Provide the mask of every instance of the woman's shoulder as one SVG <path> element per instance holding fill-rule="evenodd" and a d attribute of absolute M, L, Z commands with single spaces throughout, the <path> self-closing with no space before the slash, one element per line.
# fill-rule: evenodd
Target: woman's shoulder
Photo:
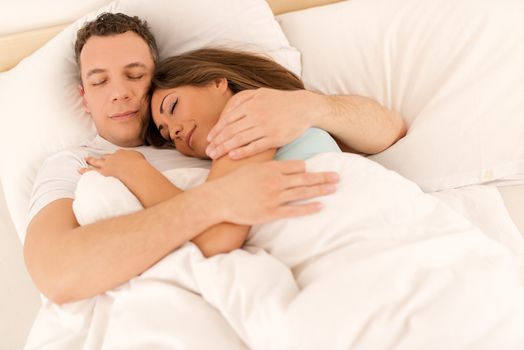
<path fill-rule="evenodd" d="M 333 137 L 327 131 L 317 128 L 309 128 L 297 139 L 291 143 L 280 148 L 277 152 L 274 159 L 278 160 L 297 159 L 305 160 L 319 153 L 334 152 L 342 152 Z"/>

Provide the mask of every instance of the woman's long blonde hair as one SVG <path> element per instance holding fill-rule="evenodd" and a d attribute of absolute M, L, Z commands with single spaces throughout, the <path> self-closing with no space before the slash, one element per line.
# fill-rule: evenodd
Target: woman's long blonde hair
<path fill-rule="evenodd" d="M 302 81 L 293 73 L 271 59 L 250 53 L 225 49 L 205 48 L 170 57 L 161 61 L 157 66 L 152 83 L 152 89 L 169 89 L 184 86 L 206 86 L 216 80 L 224 78 L 228 81 L 228 87 L 235 94 L 241 91 L 264 87 L 282 90 L 296 90 L 305 89 Z M 167 141 L 162 138 L 154 123 L 150 119 L 145 134 L 145 139 L 147 144 L 160 147 L 166 145 Z"/>

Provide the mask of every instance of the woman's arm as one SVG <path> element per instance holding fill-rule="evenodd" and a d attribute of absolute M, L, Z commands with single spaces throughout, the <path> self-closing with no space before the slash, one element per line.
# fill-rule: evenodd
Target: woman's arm
<path fill-rule="evenodd" d="M 217 254 L 230 252 L 235 249 L 241 248 L 245 241 L 249 232 L 250 226 L 238 225 L 224 222 L 211 227 L 196 237 L 192 240 L 199 248 L 206 257 L 212 256 Z M 208 181 L 225 175 L 249 163 L 262 162 L 273 159 L 276 151 L 273 149 L 258 154 L 254 156 L 240 160 L 232 160 L 227 155 L 214 161 L 213 162 L 208 179 Z"/>
<path fill-rule="evenodd" d="M 91 167 L 105 176 L 112 176 L 118 178 L 138 199 L 145 208 L 153 206 L 183 192 L 170 181 L 160 172 L 150 164 L 140 152 L 127 150 L 119 150 L 114 153 L 106 155 L 100 158 L 88 157 L 86 160 Z M 82 173 L 89 170 L 85 168 Z"/>
<path fill-rule="evenodd" d="M 147 161 L 140 152 L 125 150 L 119 150 L 115 153 L 99 158 L 88 157 L 87 163 L 103 175 L 117 177 L 137 197 L 143 206 L 147 208 L 164 201 L 183 192 L 152 166 Z M 221 223 L 206 230 L 192 240 L 199 248 L 206 257 L 228 252 L 242 247 L 249 231 L 250 227 L 228 223 Z M 276 152 L 272 149 L 242 160 L 233 160 L 226 156 L 214 161 L 207 180 L 211 180 L 225 175 L 247 164 L 271 160 Z"/>

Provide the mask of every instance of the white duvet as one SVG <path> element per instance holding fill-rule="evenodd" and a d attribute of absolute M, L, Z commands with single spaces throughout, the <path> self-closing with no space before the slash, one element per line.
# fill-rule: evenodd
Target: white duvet
<path fill-rule="evenodd" d="M 305 217 L 282 220 L 253 227 L 245 249 L 205 259 L 191 242 L 170 254 L 146 272 L 118 288 L 91 299 L 61 306 L 45 303 L 35 323 L 26 348 L 31 349 L 387 349 L 502 349 L 515 350 L 524 348 L 524 291 L 520 256 L 490 237 L 497 236 L 492 232 L 483 232 L 433 196 L 424 193 L 413 183 L 367 159 L 356 155 L 336 153 L 319 155 L 307 161 L 308 169 L 313 171 L 334 170 L 342 174 L 337 193 L 321 199 L 325 206 L 320 213 Z M 105 217 L 140 209 L 140 204 L 120 182 L 94 173 L 83 174 L 73 206 L 79 222 L 85 223 Z M 184 169 L 165 174 L 182 188 L 200 183 L 208 175 L 203 169 Z"/>

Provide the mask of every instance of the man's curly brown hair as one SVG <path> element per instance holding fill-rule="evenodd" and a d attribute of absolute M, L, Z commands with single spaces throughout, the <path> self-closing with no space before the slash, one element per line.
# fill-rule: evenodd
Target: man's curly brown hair
<path fill-rule="evenodd" d="M 155 40 L 146 21 L 142 20 L 136 16 L 132 16 L 132 17 L 122 13 L 102 13 L 94 20 L 86 23 L 78 30 L 75 45 L 75 58 L 80 71 L 80 55 L 83 48 L 88 39 L 92 36 L 110 36 L 124 33 L 128 31 L 134 32 L 144 39 L 147 44 L 148 43 L 155 65 L 158 59 L 158 48 Z"/>

